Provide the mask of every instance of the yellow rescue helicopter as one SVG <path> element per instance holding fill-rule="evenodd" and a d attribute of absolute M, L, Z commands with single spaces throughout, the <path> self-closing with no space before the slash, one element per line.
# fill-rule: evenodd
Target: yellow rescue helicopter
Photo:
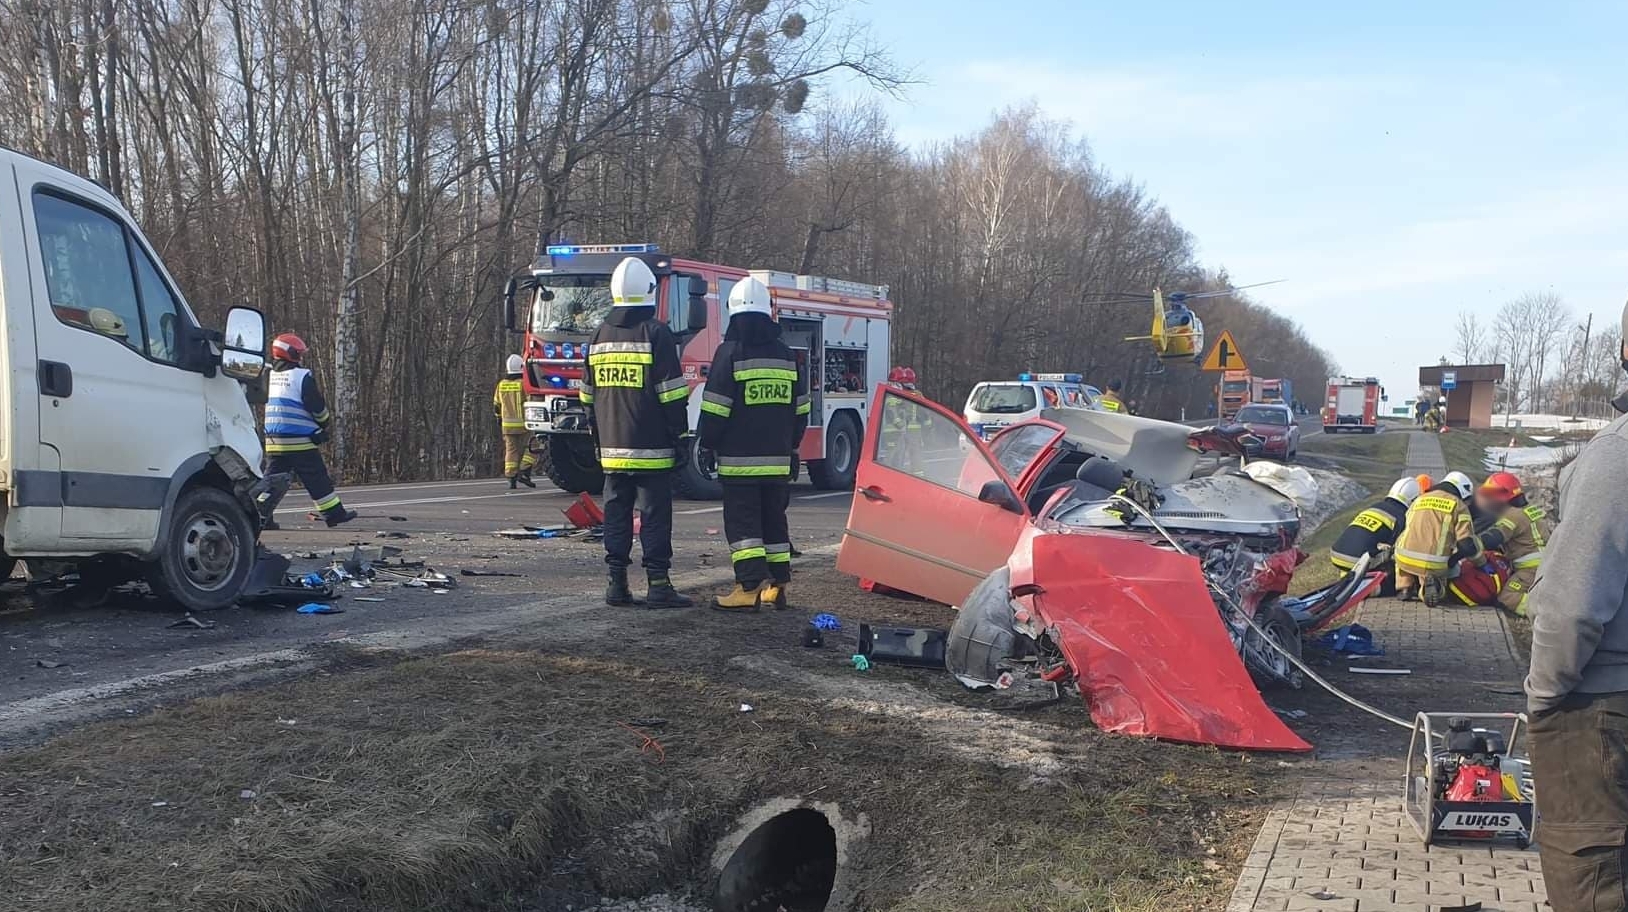
<path fill-rule="evenodd" d="M 1152 319 L 1150 334 L 1126 337 L 1124 341 L 1152 341 L 1155 357 L 1162 361 L 1188 359 L 1197 362 L 1202 360 L 1205 340 L 1203 320 L 1188 306 L 1188 302 L 1205 298 L 1228 296 L 1240 290 L 1274 284 L 1283 280 L 1231 287 L 1221 290 L 1198 292 L 1172 292 L 1167 295 L 1160 288 L 1154 288 L 1151 293 L 1119 293 L 1101 295 L 1105 300 L 1087 301 L 1092 304 L 1109 305 L 1152 303 Z"/>

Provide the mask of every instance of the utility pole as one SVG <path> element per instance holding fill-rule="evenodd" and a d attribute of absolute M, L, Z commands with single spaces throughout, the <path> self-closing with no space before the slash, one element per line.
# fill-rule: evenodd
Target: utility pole
<path fill-rule="evenodd" d="M 1592 311 L 1587 317 L 1579 367 L 1583 372 L 1583 381 L 1585 382 L 1592 378 L 1592 361 L 1589 350 L 1592 321 Z M 1578 416 L 1578 409 L 1577 400 L 1581 398 L 1582 382 L 1578 382 L 1574 387 L 1572 415 L 1574 421 Z"/>

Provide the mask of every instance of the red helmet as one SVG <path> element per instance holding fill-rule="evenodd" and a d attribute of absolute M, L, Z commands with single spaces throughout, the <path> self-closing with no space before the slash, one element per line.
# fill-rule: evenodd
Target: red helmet
<path fill-rule="evenodd" d="M 1479 492 L 1492 499 L 1501 502 L 1507 502 L 1523 494 L 1520 480 L 1513 473 L 1499 471 L 1490 475 L 1479 488 Z"/>
<path fill-rule="evenodd" d="M 274 359 L 292 362 L 300 362 L 308 348 L 307 344 L 298 336 L 292 333 L 283 333 L 275 338 L 271 347 L 271 352 Z"/>
<path fill-rule="evenodd" d="M 904 377 L 903 382 L 908 385 L 914 385 L 917 381 L 917 375 L 913 368 L 906 367 L 902 369 Z"/>
<path fill-rule="evenodd" d="M 896 366 L 890 369 L 888 376 L 888 382 L 899 384 L 906 382 L 905 379 L 907 368 Z"/>

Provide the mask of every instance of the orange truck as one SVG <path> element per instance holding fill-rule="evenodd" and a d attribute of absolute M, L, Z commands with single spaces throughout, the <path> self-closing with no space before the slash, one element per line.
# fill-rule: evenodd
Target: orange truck
<path fill-rule="evenodd" d="M 1218 389 L 1217 416 L 1219 422 L 1224 423 L 1234 420 L 1238 410 L 1252 401 L 1253 385 L 1251 376 L 1245 371 L 1225 371 Z"/>

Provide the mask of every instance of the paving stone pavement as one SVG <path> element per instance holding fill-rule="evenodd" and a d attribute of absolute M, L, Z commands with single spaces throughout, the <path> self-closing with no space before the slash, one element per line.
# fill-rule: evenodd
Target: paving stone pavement
<path fill-rule="evenodd" d="M 1479 901 L 1482 912 L 1548 912 L 1537 851 L 1459 842 L 1427 848 L 1403 814 L 1400 769 L 1382 779 L 1355 782 L 1346 777 L 1308 781 L 1295 799 L 1271 811 L 1242 870 L 1227 912 L 1366 912 L 1443 909 Z M 1478 679 L 1509 688 L 1518 687 L 1524 670 L 1498 611 L 1484 608 L 1428 609 L 1416 603 L 1380 600 L 1364 604 L 1356 620 L 1370 628 L 1386 649 L 1386 664 L 1411 669 L 1413 679 L 1461 679 L 1464 662 L 1473 656 Z M 1409 469 L 1440 474 L 1444 469 L 1438 439 L 1417 431 L 1410 436 Z M 1519 696 L 1511 696 L 1512 708 L 1519 708 Z"/>

